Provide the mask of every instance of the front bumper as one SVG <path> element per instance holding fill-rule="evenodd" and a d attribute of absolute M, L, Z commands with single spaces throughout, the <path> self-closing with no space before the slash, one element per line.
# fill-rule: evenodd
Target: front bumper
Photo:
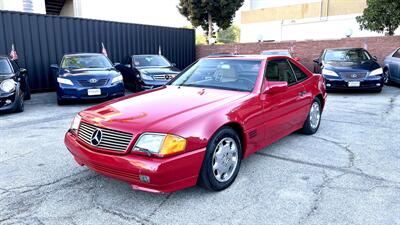
<path fill-rule="evenodd" d="M 170 81 L 168 80 L 163 81 L 155 80 L 142 80 L 142 88 L 145 90 L 151 89 L 163 86 L 164 85 L 168 82 Z"/>
<path fill-rule="evenodd" d="M 117 84 L 108 86 L 98 87 L 79 87 L 75 86 L 59 85 L 57 89 L 57 95 L 59 100 L 78 100 L 101 99 L 110 99 L 112 98 L 124 96 L 125 92 L 124 84 L 122 82 Z M 100 89 L 101 91 L 101 95 L 97 95 L 91 96 L 88 95 L 88 89 Z"/>
<path fill-rule="evenodd" d="M 326 90 L 378 90 L 382 89 L 384 84 L 382 76 L 371 76 L 361 80 L 353 80 L 356 82 L 360 82 L 360 86 L 356 87 L 349 87 L 349 82 L 353 82 L 351 80 L 347 81 L 341 78 L 329 78 L 325 77 L 325 80 Z"/>
<path fill-rule="evenodd" d="M 21 93 L 20 92 L 19 83 L 15 91 L 11 93 L 8 93 L 0 92 L 0 112 L 5 112 L 14 111 L 17 107 L 17 101 Z M 11 100 L 11 104 L 6 102 L 10 102 Z"/>
<path fill-rule="evenodd" d="M 83 144 L 73 133 L 67 131 L 64 142 L 67 148 L 72 154 L 79 165 L 85 165 L 91 169 L 99 173 L 116 179 L 125 181 L 131 184 L 134 189 L 151 192 L 160 193 L 172 192 L 196 185 L 198 177 L 205 153 L 205 148 L 166 158 L 154 158 L 132 154 L 120 155 L 107 154 L 90 149 Z M 147 183 L 141 181 L 140 176 L 146 176 L 151 180 Z"/>

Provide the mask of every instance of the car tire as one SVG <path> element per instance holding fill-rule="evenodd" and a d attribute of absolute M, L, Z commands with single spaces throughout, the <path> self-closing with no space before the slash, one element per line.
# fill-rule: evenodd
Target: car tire
<path fill-rule="evenodd" d="M 28 83 L 28 79 L 26 77 L 25 83 L 24 98 L 24 100 L 30 100 L 31 98 L 31 92 L 30 87 Z"/>
<path fill-rule="evenodd" d="M 23 112 L 24 110 L 24 94 L 21 95 L 23 96 L 19 96 L 18 101 L 17 99 L 16 105 L 15 112 Z"/>
<path fill-rule="evenodd" d="M 213 191 L 220 191 L 229 187 L 234 181 L 239 171 L 242 157 L 242 148 L 239 136 L 231 127 L 223 127 L 217 131 L 210 140 L 207 146 L 206 151 L 201 170 L 199 179 L 199 183 L 206 188 Z"/>
<path fill-rule="evenodd" d="M 384 85 L 390 85 L 391 83 L 390 77 L 390 73 L 388 69 L 385 69 L 384 72 L 383 79 Z"/>
<path fill-rule="evenodd" d="M 322 112 L 322 106 L 321 102 L 319 98 L 315 98 L 312 103 L 311 106 L 309 113 L 308 113 L 306 121 L 304 123 L 303 127 L 300 131 L 304 134 L 311 135 L 316 133 L 320 125 Z"/>
<path fill-rule="evenodd" d="M 57 103 L 59 106 L 66 105 L 66 101 L 61 99 L 57 99 Z"/>

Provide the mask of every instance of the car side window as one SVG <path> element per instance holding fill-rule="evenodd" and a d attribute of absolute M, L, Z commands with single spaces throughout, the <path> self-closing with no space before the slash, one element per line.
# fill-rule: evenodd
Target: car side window
<path fill-rule="evenodd" d="M 295 84 L 297 81 L 295 76 L 290 66 L 289 62 L 285 59 L 281 59 L 277 60 L 272 60 L 268 62 L 267 67 L 266 73 L 266 77 L 268 81 L 285 81 L 287 82 L 289 86 Z"/>
<path fill-rule="evenodd" d="M 400 49 L 398 49 L 393 55 L 393 57 L 398 58 L 400 58 Z"/>
<path fill-rule="evenodd" d="M 11 60 L 10 61 L 14 71 L 14 73 L 18 72 L 20 69 L 18 65 L 17 65 L 15 61 Z"/>
<path fill-rule="evenodd" d="M 297 79 L 297 81 L 301 82 L 302 81 L 306 80 L 308 77 L 306 73 L 301 69 L 293 63 L 291 61 L 290 64 L 294 72 Z"/>

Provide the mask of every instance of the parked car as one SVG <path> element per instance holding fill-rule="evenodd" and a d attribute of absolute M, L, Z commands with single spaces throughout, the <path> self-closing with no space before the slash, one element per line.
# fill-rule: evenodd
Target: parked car
<path fill-rule="evenodd" d="M 370 90 L 380 92 L 384 84 L 383 74 L 383 70 L 377 62 L 376 57 L 371 56 L 369 52 L 362 48 L 334 48 L 330 49 L 325 49 L 320 56 L 320 57 L 314 60 L 314 73 L 320 73 L 324 76 L 327 90 Z"/>
<path fill-rule="evenodd" d="M 125 92 L 122 75 L 116 70 L 109 59 L 105 55 L 96 53 L 82 53 L 78 54 L 70 54 L 64 55 L 60 65 L 51 65 L 51 68 L 55 71 L 57 79 L 57 101 L 60 105 L 72 100 L 104 99 L 108 99 L 123 96 Z"/>
<path fill-rule="evenodd" d="M 133 55 L 127 57 L 124 62 L 116 67 L 122 74 L 124 78 L 125 85 L 129 88 L 136 92 L 141 90 L 150 89 L 164 85 L 178 74 L 180 70 L 176 68 L 174 63 L 169 62 L 164 56 L 160 55 Z"/>
<path fill-rule="evenodd" d="M 302 58 L 294 57 L 293 56 L 289 50 L 285 49 L 276 49 L 274 50 L 265 50 L 260 53 L 261 55 L 276 56 L 287 56 L 292 58 L 297 61 L 300 61 L 301 59 Z"/>
<path fill-rule="evenodd" d="M 6 56 L 0 56 L 0 112 L 4 112 L 6 111 L 10 112 L 14 111 L 16 112 L 20 112 L 24 111 L 24 100 L 27 100 L 31 98 L 31 96 L 28 77 L 28 73 L 26 69 L 20 67 L 15 61 L 11 60 Z"/>
<path fill-rule="evenodd" d="M 384 79 L 385 83 L 396 82 L 394 83 L 400 84 L 400 48 L 399 48 L 385 58 L 384 63 Z"/>
<path fill-rule="evenodd" d="M 198 61 L 165 86 L 149 91 L 125 97 L 95 106 L 78 113 L 65 136 L 66 146 L 80 165 L 85 165 L 98 173 L 131 183 L 133 188 L 153 192 L 170 192 L 195 185 L 198 181 L 211 190 L 222 190 L 231 185 L 238 173 L 242 159 L 272 143 L 298 130 L 306 134 L 314 134 L 318 130 L 326 96 L 323 76 L 311 72 L 291 58 L 282 56 L 273 57 L 257 56 L 206 57 Z"/>

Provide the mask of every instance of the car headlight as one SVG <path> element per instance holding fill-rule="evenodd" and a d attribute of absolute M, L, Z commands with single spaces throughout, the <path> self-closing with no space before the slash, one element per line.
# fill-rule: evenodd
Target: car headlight
<path fill-rule="evenodd" d="M 5 92 L 9 93 L 15 91 L 16 87 L 16 82 L 12 79 L 7 79 L 3 81 L 2 81 L 0 85 L 0 89 Z"/>
<path fill-rule="evenodd" d="M 325 75 L 338 77 L 339 75 L 335 72 L 331 70 L 325 69 L 322 70 L 322 75 Z"/>
<path fill-rule="evenodd" d="M 77 133 L 77 131 L 79 127 L 81 121 L 81 117 L 78 115 L 76 115 L 72 121 L 70 126 L 70 130 L 75 133 Z"/>
<path fill-rule="evenodd" d="M 377 68 L 379 69 L 376 69 L 370 72 L 369 76 L 371 76 L 382 75 L 383 73 L 383 69 L 381 68 Z"/>
<path fill-rule="evenodd" d="M 150 76 L 146 74 L 142 73 L 140 73 L 141 78 L 144 80 L 154 80 L 153 77 Z"/>
<path fill-rule="evenodd" d="M 73 85 L 73 83 L 70 79 L 62 78 L 58 77 L 57 80 L 58 83 L 68 85 Z"/>
<path fill-rule="evenodd" d="M 165 156 L 178 153 L 184 151 L 186 147 L 186 139 L 178 136 L 169 134 L 153 133 L 145 133 L 140 136 L 133 149 L 135 151 L 144 152 L 150 154 L 155 154 L 161 156 Z"/>
<path fill-rule="evenodd" d="M 121 75 L 119 75 L 113 78 L 111 83 L 114 84 L 118 82 L 122 82 L 123 80 L 123 76 Z"/>

